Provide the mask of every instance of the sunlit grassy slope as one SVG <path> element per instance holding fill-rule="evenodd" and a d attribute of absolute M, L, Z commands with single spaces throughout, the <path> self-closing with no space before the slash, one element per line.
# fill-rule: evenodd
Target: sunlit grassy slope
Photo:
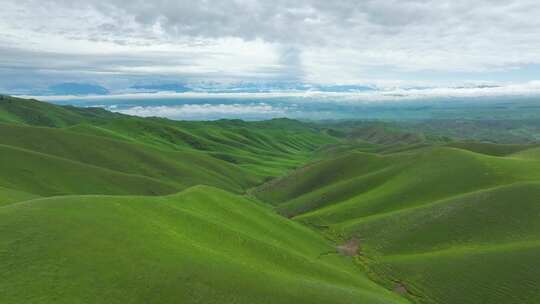
<path fill-rule="evenodd" d="M 0 123 L 60 128 L 75 133 L 100 137 L 118 141 L 146 146 L 155 150 L 184 152 L 191 151 L 230 163 L 250 172 L 250 174 L 264 177 L 281 175 L 288 171 L 305 163 L 311 159 L 315 151 L 325 144 L 336 143 L 337 139 L 328 135 L 318 126 L 285 119 L 277 119 L 260 122 L 247 122 L 236 120 L 224 120 L 212 122 L 180 122 L 157 118 L 141 118 L 112 113 L 98 108 L 80 108 L 54 105 L 37 101 L 3 96 L 0 100 Z"/>
<path fill-rule="evenodd" d="M 99 120 L 110 119 L 118 115 L 101 109 L 95 108 L 82 109 L 74 107 L 61 107 L 34 100 L 23 99 L 0 95 L 0 122 L 26 124 L 31 125 L 53 127 L 60 127 L 67 126 L 87 121 L 95 121 Z"/>
<path fill-rule="evenodd" d="M 418 299 L 418 303 L 538 303 L 540 299 L 540 269 L 534 266 L 540 251 L 540 183 L 519 183 L 514 185 L 498 187 L 461 196 L 424 207 L 371 219 L 358 223 L 355 230 L 365 236 L 365 251 L 369 252 L 371 270 L 400 281 L 417 294 L 423 296 Z"/>
<path fill-rule="evenodd" d="M 229 120 L 209 122 L 177 122 L 164 119 L 131 117 L 98 109 L 63 107 L 31 100 L 0 97 L 0 295 L 0 303 L 419 303 L 423 304 L 486 303 L 540 303 L 540 268 L 535 267 L 540 250 L 540 150 L 537 145 L 509 145 L 478 142 L 451 142 L 445 137 L 429 138 L 376 124 L 356 129 L 356 122 L 336 128 L 282 119 L 260 122 Z"/>
<path fill-rule="evenodd" d="M 119 140 L 141 143 L 158 149 L 171 151 L 186 150 L 194 150 L 205 153 L 215 158 L 235 164 L 256 174 L 273 176 L 282 175 L 285 171 L 305 163 L 312 157 L 314 151 L 325 144 L 337 142 L 336 139 L 311 126 L 286 119 L 277 119 L 265 122 L 247 122 L 232 120 L 227 120 L 212 122 L 175 122 L 158 118 L 145 119 L 130 117 L 123 117 L 100 124 L 81 124 L 70 127 L 71 131 L 88 134 L 110 137 Z"/>
<path fill-rule="evenodd" d="M 267 208 L 245 198 L 212 187 L 196 186 L 174 195 L 162 197 L 108 196 L 70 196 L 31 200 L 0 207 L 0 269 L 2 276 L 0 287 L 0 303 L 346 303 L 406 303 L 402 299 L 372 282 L 347 258 L 337 255 L 323 255 L 334 250 L 329 243 L 312 230 L 278 216 Z"/>
<path fill-rule="evenodd" d="M 142 176 L 126 174 L 48 155 L 8 146 L 0 145 L 0 185 L 11 189 L 43 196 L 74 194 L 129 194 L 152 195 L 176 192 L 175 187 L 154 179 Z"/>
<path fill-rule="evenodd" d="M 533 159 L 515 156 L 503 157 L 496 157 L 455 148 L 443 147 L 427 147 L 409 151 L 384 155 L 354 152 L 337 158 L 321 161 L 300 169 L 288 176 L 260 187 L 255 193 L 259 198 L 277 205 L 278 210 L 288 216 L 296 216 L 300 220 L 316 224 L 333 225 L 368 216 L 381 214 L 431 203 L 438 200 L 490 187 L 522 181 L 540 180 L 540 162 Z"/>
<path fill-rule="evenodd" d="M 231 192 L 242 193 L 272 176 L 282 173 L 311 159 L 320 146 L 337 141 L 319 129 L 290 120 L 250 123 L 231 121 L 181 123 L 158 119 L 144 119 L 109 113 L 98 109 L 78 109 L 13 98 L 1 98 L 0 103 L 0 260 L 0 303 L 318 303 L 350 303 L 359 301 L 371 303 L 407 303 L 403 299 L 372 282 L 350 259 L 338 254 L 332 244 L 310 229 L 281 217 L 259 202 Z"/>
<path fill-rule="evenodd" d="M 534 265 L 540 246 L 540 153 L 535 148 L 484 144 L 461 144 L 463 149 L 448 147 L 428 147 L 381 155 L 355 152 L 315 163 L 299 170 L 286 177 L 260 187 L 254 194 L 265 201 L 272 203 L 279 212 L 298 221 L 319 229 L 329 237 L 337 239 L 360 238 L 361 244 L 359 263 L 365 266 L 374 279 L 391 288 L 398 286 L 414 301 L 420 303 L 537 303 L 540 299 L 540 273 Z M 476 153 L 469 150 L 481 151 L 485 153 Z M 507 155 L 500 158 L 492 155 Z"/>
<path fill-rule="evenodd" d="M 0 187 L 0 207 L 4 205 L 7 205 L 16 202 L 38 198 L 39 196 L 21 191 L 17 190 L 10 189 L 5 187 Z"/>
<path fill-rule="evenodd" d="M 540 146 L 537 144 L 498 144 L 486 143 L 470 141 L 466 141 L 462 142 L 456 142 L 447 145 L 449 146 L 467 150 L 474 152 L 481 153 L 494 156 L 505 156 L 534 148 Z"/>
<path fill-rule="evenodd" d="M 0 178 L 8 188 L 39 195 L 88 194 L 169 194 L 193 185 L 204 184 L 235 192 L 242 192 L 273 176 L 280 175 L 308 161 L 319 147 L 337 140 L 318 128 L 286 119 L 249 123 L 235 120 L 210 122 L 179 122 L 155 118 L 141 118 L 111 113 L 101 109 L 66 107 L 30 100 L 2 96 L 0 103 L 0 143 L 5 155 L 0 173 Z M 16 158 L 7 157 L 17 153 Z"/>
<path fill-rule="evenodd" d="M 3 170 L 5 174 L 0 173 L 0 178 L 13 179 L 25 174 L 23 168 L 45 176 L 34 176 L 49 185 L 47 176 L 71 179 L 67 175 L 70 171 L 79 174 L 79 180 L 71 180 L 76 184 L 86 187 L 91 191 L 91 186 L 84 180 L 98 175 L 90 172 L 108 172 L 118 177 L 113 186 L 123 187 L 126 177 L 148 180 L 150 188 L 155 188 L 155 194 L 172 193 L 188 186 L 199 184 L 214 185 L 231 191 L 240 192 L 258 182 L 261 178 L 237 166 L 196 151 L 164 151 L 136 143 L 128 143 L 101 137 L 79 134 L 60 129 L 9 125 L 0 125 L 0 144 L 10 147 L 19 151 L 23 149 L 28 152 L 17 157 L 24 157 L 28 160 L 15 163 L 12 158 L 6 157 L 4 166 L 14 166 L 8 175 L 7 167 Z M 101 191 L 102 187 L 96 186 L 94 192 L 80 192 L 75 189 L 66 193 L 79 194 L 98 194 L 111 192 Z M 65 169 L 55 171 L 51 161 L 41 161 L 45 158 L 52 159 Z M 35 179 L 28 183 L 36 184 Z M 40 164 L 34 165 L 33 159 Z M 48 170 L 42 166 L 51 166 Z M 160 184 L 161 186 L 150 186 L 154 184 Z M 86 165 L 85 169 L 79 168 Z"/>

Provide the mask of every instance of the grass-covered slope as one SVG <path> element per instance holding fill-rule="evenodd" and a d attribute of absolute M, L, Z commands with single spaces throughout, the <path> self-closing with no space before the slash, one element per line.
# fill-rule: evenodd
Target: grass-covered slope
<path fill-rule="evenodd" d="M 175 186 L 158 180 L 138 175 L 126 174 L 49 155 L 4 145 L 0 145 L 0 186 L 19 191 L 41 196 L 46 196 L 76 194 L 124 194 L 155 195 L 173 193 L 178 190 Z"/>
<path fill-rule="evenodd" d="M 43 102 L 31 99 L 23 99 L 0 95 L 0 122 L 52 127 L 64 127 L 80 123 L 84 121 L 94 121 L 104 119 L 111 119 L 118 115 L 98 108 L 84 108 L 84 109 L 68 106 L 58 106 Z"/>
<path fill-rule="evenodd" d="M 260 122 L 225 120 L 210 122 L 179 122 L 156 118 L 139 118 L 92 109 L 57 106 L 36 101 L 1 97 L 0 102 L 0 273 L 0 303 L 408 303 L 434 304 L 475 303 L 540 303 L 540 273 L 535 265 L 540 249 L 540 150 L 537 145 L 509 145 L 470 141 L 452 142 L 444 136 L 418 135 L 377 123 L 344 122 L 331 127 L 282 119 Z"/>
<path fill-rule="evenodd" d="M 540 249 L 540 183 L 519 183 L 477 192 L 438 202 L 431 205 L 366 220 L 356 224 L 355 232 L 363 237 L 363 249 L 370 258 L 365 264 L 374 272 L 378 272 L 380 277 L 391 278 L 398 281 L 416 295 L 419 303 L 538 303 L 540 299 L 540 270 L 535 265 Z"/>
<path fill-rule="evenodd" d="M 327 134 L 322 127 L 287 119 L 278 119 L 260 122 L 246 122 L 238 120 L 223 120 L 211 122 L 181 122 L 158 118 L 141 118 L 109 112 L 99 108 L 80 108 L 68 106 L 60 106 L 32 100 L 0 96 L 0 123 L 61 128 L 80 134 L 96 136 L 145 146 L 164 151 L 189 151 L 202 152 L 217 159 L 231 163 L 251 172 L 251 174 L 263 176 L 278 176 L 305 163 L 313 157 L 314 152 L 325 144 L 336 143 L 337 139 Z"/>
<path fill-rule="evenodd" d="M 383 155 L 364 153 L 353 153 L 336 158 L 315 163 L 275 182 L 264 185 L 254 192 L 262 200 L 276 204 L 279 211 L 288 216 L 295 216 L 304 222 L 319 225 L 333 225 L 356 220 L 363 217 L 372 216 L 418 206 L 454 196 L 486 188 L 523 181 L 540 180 L 540 162 L 515 156 L 503 157 L 496 157 L 460 149 L 444 147 L 430 147 L 405 152 Z"/>
<path fill-rule="evenodd" d="M 264 303 L 405 303 L 402 299 L 367 279 L 350 260 L 342 256 L 324 253 L 333 252 L 332 246 L 316 233 L 309 229 L 276 215 L 270 210 L 252 201 L 215 188 L 198 186 L 174 195 L 164 197 L 72 196 L 31 200 L 0 207 L 0 270 L 3 274 L 0 280 L 0 303 Z"/>
<path fill-rule="evenodd" d="M 17 190 L 10 189 L 5 187 L 0 187 L 0 207 L 4 205 L 26 200 L 34 199 L 39 197 L 38 195 L 32 194 L 25 192 Z"/>
<path fill-rule="evenodd" d="M 396 289 L 416 303 L 535 303 L 539 302 L 540 274 L 533 265 L 540 248 L 540 157 L 537 149 L 526 146 L 508 146 L 484 144 L 467 144 L 460 149 L 453 147 L 429 147 L 388 154 L 378 154 L 354 152 L 314 163 L 296 171 L 290 175 L 259 187 L 253 194 L 273 204 L 280 213 L 321 230 L 326 235 L 337 240 L 360 239 L 358 262 L 366 267 L 372 278 L 392 289 Z"/>
<path fill-rule="evenodd" d="M 114 138 L 118 140 L 141 143 L 158 149 L 171 151 L 186 150 L 202 151 L 216 158 L 238 165 L 259 175 L 276 176 L 283 174 L 286 170 L 296 167 L 307 162 L 318 148 L 326 144 L 338 141 L 315 127 L 286 119 L 277 119 L 265 122 L 247 122 L 232 120 L 226 120 L 211 122 L 176 122 L 164 119 L 153 118 L 147 119 L 132 117 L 123 117 L 98 124 L 81 124 L 70 127 L 71 131 L 81 133 Z"/>
<path fill-rule="evenodd" d="M 414 296 L 410 296 L 414 302 L 425 304 L 483 303 L 534 304 L 540 301 L 538 290 L 540 274 L 538 268 L 534 266 L 540 253 L 540 242 L 527 242 L 504 244 L 497 246 L 476 247 L 470 248 L 453 248 L 449 250 L 423 253 L 414 255 L 384 257 L 373 264 L 371 270 L 395 278 Z"/>
<path fill-rule="evenodd" d="M 506 156 L 523 151 L 538 147 L 538 144 L 499 144 L 479 142 L 469 141 L 462 141 L 448 144 L 448 146 L 462 149 L 467 150 L 478 153 L 495 156 Z"/>
<path fill-rule="evenodd" d="M 538 218 L 540 210 L 540 182 L 526 182 L 491 188 L 457 196 L 429 204 L 424 206 L 366 218 L 355 223 L 345 223 L 340 227 L 346 231 L 353 229 L 355 233 L 361 233 L 365 241 L 374 242 L 373 250 L 385 254 L 401 254 L 421 252 L 443 250 L 456 246 L 475 246 L 497 244 L 503 242 L 514 242 L 540 239 L 540 222 Z"/>
<path fill-rule="evenodd" d="M 65 166 L 56 170 L 41 168 L 38 173 L 61 177 L 67 174 L 69 165 L 74 166 L 87 165 L 125 175 L 131 175 L 153 180 L 170 185 L 168 194 L 189 186 L 200 184 L 213 185 L 230 191 L 241 192 L 257 183 L 261 178 L 237 166 L 196 151 L 164 151 L 136 143 L 131 143 L 95 136 L 79 134 L 60 129 L 11 125 L 0 124 L 0 144 L 54 157 L 57 162 L 64 160 Z M 9 180 L 24 174 L 22 167 L 32 168 L 31 163 L 14 163 L 6 154 L 4 165 L 14 165 L 13 171 L 1 170 L 0 175 Z M 90 178 L 94 176 L 88 170 L 80 171 L 81 181 L 72 181 L 77 184 L 84 184 L 84 177 Z M 91 194 L 110 193 L 101 191 L 99 186 L 92 192 L 75 192 L 71 194 Z M 35 165 L 42 166 L 53 165 L 49 162 Z M 119 179 L 115 184 L 121 185 L 123 179 Z M 158 191 L 161 187 L 156 189 L 157 194 L 164 194 L 163 191 Z"/>

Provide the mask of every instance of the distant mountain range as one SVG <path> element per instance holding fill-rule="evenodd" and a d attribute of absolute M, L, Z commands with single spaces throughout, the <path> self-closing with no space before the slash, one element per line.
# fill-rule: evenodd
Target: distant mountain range
<path fill-rule="evenodd" d="M 378 91 L 385 89 L 372 85 L 354 84 L 317 84 L 298 82 L 245 82 L 223 83 L 211 81 L 212 82 L 176 82 L 140 82 L 124 88 L 108 88 L 102 85 L 94 83 L 83 83 L 69 82 L 53 84 L 45 88 L 35 89 L 37 88 L 29 89 L 19 88 L 14 92 L 3 92 L 9 95 L 25 95 L 40 96 L 63 95 L 83 96 L 92 95 L 103 95 L 129 93 L 143 93 L 174 92 L 178 93 L 191 92 L 226 93 L 260 93 L 283 92 L 307 92 L 348 93 Z M 470 84 L 470 85 L 447 87 L 454 89 L 468 89 L 477 88 L 481 89 L 490 88 L 495 88 L 499 87 L 495 85 L 477 84 Z M 399 89 L 408 90 L 426 90 L 433 89 L 433 87 L 402 87 Z"/>
<path fill-rule="evenodd" d="M 189 87 L 183 84 L 179 83 L 166 83 L 164 84 L 138 84 L 131 86 L 131 89 L 146 91 L 155 92 L 162 91 L 183 92 L 191 91 L 193 90 Z"/>
<path fill-rule="evenodd" d="M 50 86 L 49 89 L 50 94 L 55 95 L 107 95 L 110 93 L 109 90 L 102 86 L 94 84 L 80 83 L 61 83 L 54 85 Z"/>
<path fill-rule="evenodd" d="M 65 83 L 58 83 L 42 89 L 38 89 L 34 88 L 30 90 L 18 89 L 17 92 L 5 92 L 18 95 L 48 96 L 53 95 L 71 95 L 76 96 L 99 95 L 107 95 L 117 93 L 135 93 L 175 92 L 179 93 L 188 92 L 236 93 L 259 93 L 283 91 L 309 91 L 332 92 L 356 92 L 378 90 L 374 87 L 365 85 L 342 85 L 338 84 L 326 85 L 289 82 L 253 83 L 249 82 L 229 83 L 208 82 L 192 83 L 171 82 L 159 83 L 137 83 L 125 89 L 110 89 L 99 84 L 89 83 L 83 83 L 67 82 Z"/>

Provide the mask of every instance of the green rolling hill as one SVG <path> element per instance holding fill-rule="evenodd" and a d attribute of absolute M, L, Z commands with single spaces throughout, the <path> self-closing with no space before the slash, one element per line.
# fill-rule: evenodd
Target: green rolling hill
<path fill-rule="evenodd" d="M 196 186 L 174 195 L 162 197 L 112 196 L 72 196 L 31 200 L 0 207 L 0 269 L 7 279 L 0 284 L 0 303 L 71 303 L 76 302 L 99 303 L 297 303 L 350 303 L 354 302 L 383 303 L 406 303 L 406 301 L 370 281 L 350 260 L 343 256 L 322 254 L 333 250 L 331 245 L 315 232 L 280 217 L 267 208 L 245 198 L 212 187 Z"/>
<path fill-rule="evenodd" d="M 113 140 L 108 138 L 79 134 L 60 129 L 10 125 L 0 125 L 0 144 L 19 149 L 36 152 L 32 155 L 47 155 L 67 164 L 76 165 L 89 165 L 98 169 L 106 169 L 121 174 L 153 179 L 169 185 L 169 191 L 156 193 L 163 194 L 172 193 L 188 186 L 199 184 L 215 185 L 228 190 L 238 192 L 257 183 L 261 177 L 249 173 L 245 170 L 227 162 L 217 159 L 206 154 L 191 150 L 181 151 L 164 151 L 140 144 Z M 56 176 L 61 176 L 66 170 L 55 172 L 48 170 L 40 170 L 44 172 L 49 172 Z M 95 174 L 88 174 L 76 169 L 84 175 L 92 176 Z M 100 194 L 98 186 L 96 194 Z M 116 184 L 122 184 L 119 180 Z"/>
<path fill-rule="evenodd" d="M 0 272 L 0 303 L 409 303 L 432 304 L 476 303 L 540 303 L 540 272 L 535 264 L 540 251 L 540 149 L 534 144 L 498 144 L 470 141 L 459 141 L 407 132 L 381 124 L 346 122 L 341 124 L 307 123 L 287 119 L 253 122 L 234 120 L 191 122 L 127 116 L 99 109 L 67 107 L 4 96 L 0 98 Z"/>
<path fill-rule="evenodd" d="M 60 158 L 49 155 L 8 146 L 0 145 L 0 167 L 2 171 L 0 178 L 0 184 L 14 190 L 17 190 L 42 196 L 48 196 L 74 194 L 129 194 L 152 195 L 175 192 L 175 187 L 155 179 L 142 176 L 121 173 L 106 169 Z"/>
<path fill-rule="evenodd" d="M 449 147 L 427 147 L 398 153 L 380 154 L 357 152 L 314 163 L 298 170 L 287 176 L 261 186 L 254 193 L 262 200 L 277 205 L 278 211 L 287 216 L 294 216 L 306 222 L 328 225 L 336 224 L 363 217 L 385 213 L 426 204 L 449 197 L 490 187 L 524 181 L 534 181 L 540 179 L 540 162 L 519 156 L 497 157 Z"/>
<path fill-rule="evenodd" d="M 269 177 L 279 176 L 290 170 L 302 165 L 312 159 L 317 149 L 327 144 L 337 143 L 338 139 L 329 135 L 318 125 L 302 123 L 287 119 L 277 119 L 259 122 L 247 122 L 235 120 L 223 120 L 211 122 L 181 122 L 157 118 L 142 118 L 112 113 L 99 108 L 79 108 L 68 106 L 59 106 L 32 100 L 9 97 L 4 97 L 0 102 L 0 123 L 39 127 L 51 127 L 74 133 L 95 136 L 128 143 L 142 145 L 162 151 L 190 151 L 228 162 L 249 171 L 254 175 Z"/>
<path fill-rule="evenodd" d="M 57 106 L 35 100 L 23 99 L 0 95 L 0 122 L 22 124 L 51 127 L 63 127 L 81 123 L 85 121 L 96 121 L 110 119 L 118 115 L 98 108 L 78 108 L 70 106 Z"/>
<path fill-rule="evenodd" d="M 6 205 L 17 202 L 22 201 L 28 200 L 36 198 L 39 198 L 40 196 L 17 190 L 10 189 L 5 187 L 0 187 L 0 206 Z"/>
<path fill-rule="evenodd" d="M 371 258 L 364 263 L 387 279 L 399 280 L 418 295 L 423 295 L 419 298 L 418 303 L 480 303 L 485 302 L 510 303 L 537 303 L 540 299 L 538 292 L 540 272 L 533 266 L 540 251 L 540 229 L 538 218 L 540 211 L 540 183 L 518 183 L 464 195 L 427 206 L 367 220 L 357 224 L 355 230 L 365 236 L 365 249 Z"/>
<path fill-rule="evenodd" d="M 327 236 L 336 240 L 361 239 L 361 250 L 357 262 L 364 266 L 373 279 L 390 288 L 395 288 L 396 284 L 406 292 L 411 300 L 418 303 L 535 303 L 539 300 L 540 274 L 533 265 L 540 243 L 540 229 L 538 218 L 540 214 L 540 162 L 538 148 L 482 144 L 454 144 L 465 148 L 431 147 L 390 154 L 353 153 L 314 163 L 296 171 L 288 176 L 263 185 L 253 192 L 257 197 L 274 205 L 277 211 L 297 221 L 318 229 Z M 484 150 L 486 154 L 471 152 L 471 150 Z"/>

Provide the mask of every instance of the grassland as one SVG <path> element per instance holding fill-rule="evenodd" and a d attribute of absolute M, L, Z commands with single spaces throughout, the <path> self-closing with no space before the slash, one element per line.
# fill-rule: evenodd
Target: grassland
<path fill-rule="evenodd" d="M 273 204 L 278 212 L 297 221 L 317 229 L 330 238 L 343 241 L 352 238 L 361 239 L 360 254 L 356 261 L 365 267 L 372 278 L 391 289 L 399 288 L 413 301 L 419 303 L 533 303 L 539 302 L 540 274 L 534 265 L 540 242 L 540 229 L 538 218 L 540 211 L 540 154 L 535 146 L 504 145 L 471 143 L 457 143 L 407 150 L 403 152 L 381 154 L 377 153 L 353 152 L 314 163 L 285 177 L 259 187 L 254 193 L 262 200 Z"/>
<path fill-rule="evenodd" d="M 12 125 L 54 128 L 58 131 L 70 132 L 72 138 L 74 133 L 104 138 L 118 142 L 128 143 L 169 152 L 192 152 L 206 158 L 221 160 L 233 164 L 238 171 L 248 170 L 250 175 L 266 178 L 282 175 L 288 171 L 304 164 L 312 159 L 315 151 L 324 145 L 339 142 L 336 138 L 329 135 L 319 126 L 286 119 L 277 119 L 259 122 L 247 122 L 236 120 L 223 120 L 211 122 L 180 122 L 157 118 L 141 118 L 113 113 L 97 108 L 79 108 L 67 106 L 58 106 L 37 101 L 3 96 L 0 102 L 0 123 Z M 6 135 L 14 130 L 5 130 Z M 86 140 L 80 140 L 84 145 Z M 110 140 L 107 145 L 113 145 Z M 87 145 L 87 149 L 93 146 Z"/>
<path fill-rule="evenodd" d="M 249 124 L 239 121 L 220 121 L 212 123 L 181 123 L 157 119 L 143 119 L 102 112 L 96 109 L 80 109 L 56 106 L 39 102 L 8 98 L 1 106 L 0 145 L 0 267 L 3 277 L 0 281 L 0 303 L 313 303 L 318 301 L 344 303 L 360 300 L 372 303 L 407 303 L 402 299 L 374 283 L 348 258 L 335 253 L 334 245 L 313 231 L 279 216 L 266 206 L 242 194 L 248 189 L 301 164 L 315 155 L 316 148 L 336 140 L 318 129 L 288 120 L 279 120 Z"/>
<path fill-rule="evenodd" d="M 182 151 L 164 151 L 140 144 L 113 140 L 108 138 L 75 133 L 60 129 L 0 124 L 0 143 L 23 159 L 13 162 L 14 156 L 4 159 L 13 165 L 11 179 L 23 173 L 20 168 L 25 166 L 29 170 L 36 168 L 32 174 L 48 174 L 64 180 L 73 179 L 73 177 L 63 176 L 70 172 L 79 173 L 78 182 L 74 180 L 76 184 L 87 184 L 84 179 L 96 176 L 99 169 L 101 176 L 115 174 L 116 186 L 123 186 L 125 178 L 145 180 L 156 190 L 155 194 L 169 194 L 189 186 L 199 184 L 215 185 L 227 190 L 238 192 L 257 183 L 262 177 L 250 174 L 245 170 L 227 162 L 217 159 L 206 154 L 190 150 Z M 89 187 L 99 192 L 92 193 L 72 191 L 67 194 L 97 194 L 111 193 L 101 191 L 102 187 Z M 36 178 L 49 182 L 45 175 Z M 61 166 L 63 170 L 54 170 L 54 166 Z M 49 170 L 38 166 L 52 166 Z M 36 184 L 35 180 L 29 182 L 30 186 Z M 51 161 L 42 161 L 46 157 Z"/>
<path fill-rule="evenodd" d="M 279 217 L 267 208 L 245 198 L 218 189 L 205 186 L 196 186 L 170 196 L 156 197 L 126 196 L 70 196 L 31 200 L 0 207 L 0 256 L 3 278 L 0 287 L 0 302 L 9 303 L 211 303 L 349 303 L 358 301 L 372 303 L 406 303 L 402 299 L 372 282 L 354 266 L 350 259 L 336 255 L 320 255 L 333 250 L 332 246 L 318 234 L 298 224 Z"/>
<path fill-rule="evenodd" d="M 4 97 L 0 98 L 0 272 L 0 303 L 409 303 L 432 304 L 475 303 L 540 303 L 540 272 L 535 265 L 540 249 L 540 149 L 538 145 L 455 141 L 440 134 L 435 136 L 403 131 L 376 123 L 313 124 L 284 119 L 256 122 L 225 120 L 209 122 L 181 122 L 155 118 L 138 118 L 91 108 L 63 107 L 32 100 Z"/>

